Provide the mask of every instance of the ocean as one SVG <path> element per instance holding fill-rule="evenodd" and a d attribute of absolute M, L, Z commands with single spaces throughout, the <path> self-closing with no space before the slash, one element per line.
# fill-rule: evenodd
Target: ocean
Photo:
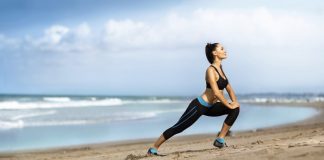
<path fill-rule="evenodd" d="M 94 143 L 110 142 L 124 140 L 131 140 L 145 138 L 158 138 L 162 132 L 176 123 L 190 102 L 194 97 L 121 96 L 76 96 L 48 95 L 0 95 L 0 152 L 16 151 L 20 150 L 39 149 Z M 307 107 L 297 107 L 273 106 L 269 105 L 261 107 L 262 103 L 280 102 L 285 103 L 296 102 L 298 103 L 303 102 L 324 101 L 324 96 L 320 94 L 270 94 L 260 94 L 238 95 L 239 100 L 241 103 L 241 111 L 237 120 L 231 129 L 233 131 L 254 130 L 260 128 L 269 127 L 299 121 L 314 116 L 319 113 L 314 109 Z M 216 117 L 212 117 L 202 116 L 195 124 L 178 135 L 183 135 L 205 133 L 218 133 L 226 116 Z"/>

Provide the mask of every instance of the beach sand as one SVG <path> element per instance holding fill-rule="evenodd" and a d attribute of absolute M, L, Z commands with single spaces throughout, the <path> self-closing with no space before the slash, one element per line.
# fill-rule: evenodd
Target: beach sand
<path fill-rule="evenodd" d="M 238 159 L 243 160 L 247 159 L 251 160 L 270 159 L 282 159 L 286 160 L 292 159 L 296 160 L 303 159 L 324 159 L 324 102 L 317 102 L 313 103 L 298 103 L 282 104 L 276 103 L 279 105 L 286 105 L 294 107 L 303 106 L 313 107 L 320 111 L 318 115 L 303 121 L 269 128 L 258 129 L 253 131 L 234 132 L 233 136 L 225 138 L 229 147 L 219 149 L 212 146 L 213 142 L 217 134 L 205 134 L 182 136 L 179 134 L 169 140 L 160 147 L 159 153 L 166 156 L 162 156 L 146 157 L 146 150 L 154 143 L 155 139 L 146 139 L 130 141 L 124 141 L 111 143 L 94 144 L 42 150 L 38 150 L 10 153 L 0 153 L 0 159 L 14 160 L 18 159 L 29 160 L 48 160 L 52 159 L 61 160 L 71 160 L 75 159 L 84 160 L 117 160 L 122 159 L 133 160 L 137 159 L 146 160 L 150 159 L 155 160 L 161 159 L 166 160 L 180 160 L 197 159 L 201 160 L 218 159 Z M 271 102 L 271 106 L 275 105 Z M 264 107 L 268 107 L 265 103 Z"/>

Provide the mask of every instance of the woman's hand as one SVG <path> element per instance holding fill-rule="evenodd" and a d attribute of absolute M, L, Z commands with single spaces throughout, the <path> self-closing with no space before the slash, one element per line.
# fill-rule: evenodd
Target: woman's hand
<path fill-rule="evenodd" d="M 235 102 L 230 103 L 230 108 L 233 109 L 240 107 L 240 105 L 237 101 L 233 101 Z"/>

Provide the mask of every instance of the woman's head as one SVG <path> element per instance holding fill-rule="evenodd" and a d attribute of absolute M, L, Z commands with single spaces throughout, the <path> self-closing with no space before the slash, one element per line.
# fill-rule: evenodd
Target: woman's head
<path fill-rule="evenodd" d="M 212 64 L 216 58 L 220 59 L 221 60 L 227 58 L 226 52 L 223 47 L 220 43 L 207 43 L 206 48 L 205 46 L 205 50 L 206 56 L 209 62 L 210 63 Z"/>

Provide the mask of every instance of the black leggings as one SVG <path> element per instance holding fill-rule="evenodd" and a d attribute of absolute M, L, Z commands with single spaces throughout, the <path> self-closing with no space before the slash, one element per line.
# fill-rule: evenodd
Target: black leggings
<path fill-rule="evenodd" d="M 164 130 L 163 135 L 166 140 L 179 133 L 183 131 L 189 127 L 200 118 L 201 115 L 204 115 L 214 117 L 223 115 L 227 114 L 227 116 L 224 122 L 225 123 L 230 126 L 232 126 L 238 116 L 240 111 L 239 107 L 234 109 L 230 109 L 220 102 L 217 102 L 211 105 L 206 103 L 201 97 L 198 97 L 191 101 L 191 102 L 185 111 L 176 124 L 165 131 Z"/>

